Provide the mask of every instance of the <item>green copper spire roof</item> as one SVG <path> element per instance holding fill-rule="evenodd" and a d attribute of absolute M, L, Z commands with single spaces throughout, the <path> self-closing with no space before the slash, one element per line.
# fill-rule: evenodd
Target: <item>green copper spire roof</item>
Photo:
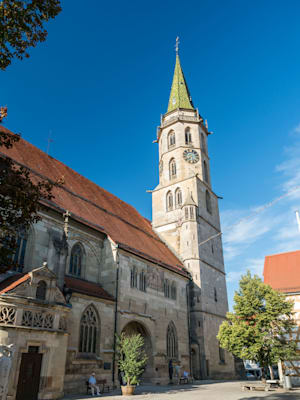
<path fill-rule="evenodd" d="M 178 52 L 176 55 L 176 61 L 173 79 L 170 95 L 167 112 L 175 110 L 179 108 L 190 109 L 194 110 L 193 104 L 191 98 L 184 76 L 180 63 Z"/>

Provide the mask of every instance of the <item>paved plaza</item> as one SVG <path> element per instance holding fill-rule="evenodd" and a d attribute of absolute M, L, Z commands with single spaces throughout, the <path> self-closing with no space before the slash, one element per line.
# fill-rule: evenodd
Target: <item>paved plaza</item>
<path fill-rule="evenodd" d="M 271 391 L 267 392 L 261 391 L 241 391 L 241 382 L 235 382 L 207 381 L 205 382 L 197 383 L 192 385 L 176 386 L 142 386 L 137 388 L 135 396 L 121 396 L 119 390 L 101 395 L 101 397 L 93 397 L 95 399 L 122 400 L 128 399 L 145 400 L 228 400 L 254 400 L 264 398 L 267 400 L 300 400 L 300 388 L 286 392 L 282 391 Z M 65 397 L 65 400 L 78 400 L 91 398 L 92 396 L 75 396 Z"/>

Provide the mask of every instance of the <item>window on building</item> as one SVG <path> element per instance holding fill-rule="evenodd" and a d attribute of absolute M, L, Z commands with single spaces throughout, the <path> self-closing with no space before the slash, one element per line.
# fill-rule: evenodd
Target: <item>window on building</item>
<path fill-rule="evenodd" d="M 221 364 L 225 364 L 225 352 L 223 348 L 219 346 L 219 360 Z"/>
<path fill-rule="evenodd" d="M 130 284 L 131 288 L 137 288 L 138 275 L 137 272 L 136 267 L 133 267 L 131 270 Z"/>
<path fill-rule="evenodd" d="M 81 318 L 80 325 L 79 352 L 84 353 L 96 354 L 97 344 L 100 340 L 99 335 L 100 337 L 99 319 L 96 312 L 95 308 L 91 305 L 86 309 Z"/>
<path fill-rule="evenodd" d="M 164 296 L 168 298 L 170 298 L 170 284 L 168 280 L 166 278 L 164 281 Z"/>
<path fill-rule="evenodd" d="M 217 290 L 218 289 L 214 288 L 214 299 L 216 303 L 218 300 L 217 294 Z"/>
<path fill-rule="evenodd" d="M 82 269 L 83 255 L 83 251 L 81 245 L 78 243 L 73 246 L 71 253 L 69 271 L 69 273 L 72 275 L 80 277 L 81 275 Z"/>
<path fill-rule="evenodd" d="M 206 150 L 205 139 L 203 134 L 202 132 L 200 137 L 201 143 L 201 148 L 206 154 Z"/>
<path fill-rule="evenodd" d="M 139 290 L 140 290 L 144 292 L 146 292 L 146 275 L 144 271 L 141 271 L 139 275 Z"/>
<path fill-rule="evenodd" d="M 172 179 L 176 178 L 176 162 L 174 158 L 172 158 L 169 163 L 169 175 L 170 179 Z"/>
<path fill-rule="evenodd" d="M 25 231 L 25 230 L 19 232 L 16 239 L 16 249 L 12 258 L 13 263 L 14 267 L 13 268 L 15 271 L 22 272 L 24 268 L 25 255 L 26 251 L 27 241 L 27 235 Z"/>
<path fill-rule="evenodd" d="M 212 211 L 211 202 L 211 198 L 209 193 L 207 189 L 206 192 L 206 208 L 207 210 L 211 215 Z"/>
<path fill-rule="evenodd" d="M 173 210 L 173 195 L 171 191 L 170 190 L 167 194 L 166 199 L 166 205 L 167 211 L 169 211 Z"/>
<path fill-rule="evenodd" d="M 185 207 L 185 219 L 188 219 L 189 217 L 189 212 L 188 207 Z"/>
<path fill-rule="evenodd" d="M 190 206 L 190 218 L 193 219 L 195 218 L 194 213 L 194 207 L 192 206 Z"/>
<path fill-rule="evenodd" d="M 176 300 L 177 296 L 177 290 L 175 282 L 172 282 L 171 289 L 171 298 L 174 300 Z"/>
<path fill-rule="evenodd" d="M 204 181 L 208 183 L 208 170 L 206 161 L 204 159 L 203 164 L 203 175 Z"/>
<path fill-rule="evenodd" d="M 175 146 L 175 133 L 174 131 L 170 131 L 168 135 L 168 147 L 170 148 L 174 146 Z"/>
<path fill-rule="evenodd" d="M 178 347 L 177 334 L 175 326 L 173 322 L 170 322 L 167 329 L 167 357 L 173 359 L 177 359 L 178 355 Z"/>
<path fill-rule="evenodd" d="M 182 205 L 182 193 L 180 188 L 177 188 L 175 192 L 175 196 L 176 208 L 180 208 Z"/>
<path fill-rule="evenodd" d="M 46 295 L 47 285 L 45 281 L 41 280 L 42 281 L 39 281 L 37 286 L 36 293 L 36 298 L 41 300 L 45 300 L 46 299 Z"/>
<path fill-rule="evenodd" d="M 189 126 L 187 129 L 186 127 L 185 134 L 185 142 L 186 144 L 190 144 L 192 141 L 192 137 Z"/>

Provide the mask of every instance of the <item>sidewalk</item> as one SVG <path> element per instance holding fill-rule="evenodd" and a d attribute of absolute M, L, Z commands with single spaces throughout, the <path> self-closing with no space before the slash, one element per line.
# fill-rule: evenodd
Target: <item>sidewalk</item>
<path fill-rule="evenodd" d="M 122 396 L 120 389 L 107 393 L 102 394 L 100 397 L 88 395 L 68 396 L 64 397 L 64 400 L 77 400 L 94 398 L 95 399 L 122 400 L 127 400 L 136 398 L 138 400 L 256 400 L 261 398 L 265 398 L 268 400 L 300 400 L 300 388 L 294 389 L 291 391 L 286 392 L 282 391 L 271 391 L 267 392 L 261 391 L 249 391 L 243 392 L 241 389 L 241 381 L 232 381 L 228 382 L 222 381 L 199 381 L 191 385 L 147 386 L 137 386 L 134 397 L 130 396 Z"/>

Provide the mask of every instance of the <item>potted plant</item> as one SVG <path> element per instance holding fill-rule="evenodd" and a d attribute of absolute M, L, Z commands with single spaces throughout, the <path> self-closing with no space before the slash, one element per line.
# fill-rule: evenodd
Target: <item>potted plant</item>
<path fill-rule="evenodd" d="M 135 386 L 139 384 L 140 377 L 144 371 L 147 361 L 148 357 L 147 357 L 143 348 L 144 346 L 144 341 L 143 336 L 139 334 L 127 336 L 124 332 L 119 336 L 117 336 L 117 344 L 118 366 L 122 374 L 124 385 L 121 386 L 123 396 L 124 395 L 133 395 Z"/>

